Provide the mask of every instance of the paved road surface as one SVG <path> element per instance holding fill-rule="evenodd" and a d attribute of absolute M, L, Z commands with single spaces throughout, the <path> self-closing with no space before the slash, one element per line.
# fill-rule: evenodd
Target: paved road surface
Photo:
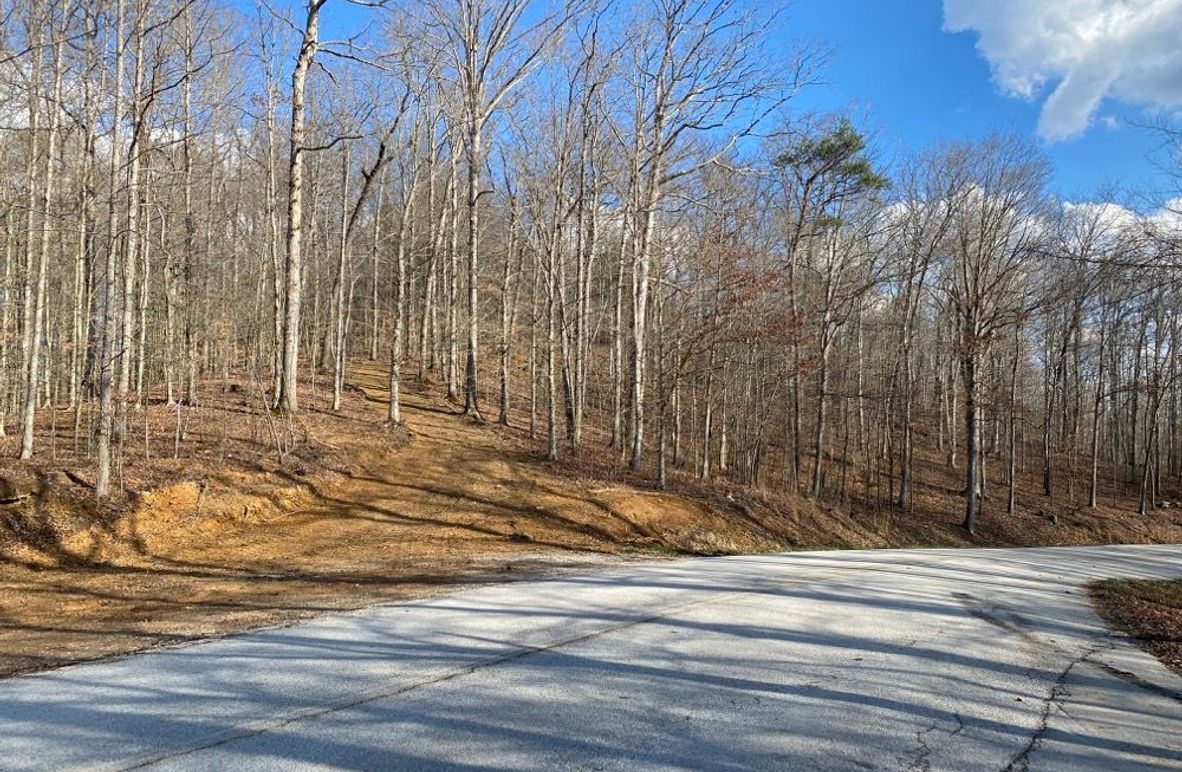
<path fill-rule="evenodd" d="M 409 768 L 1046 770 L 1182 769 L 1182 680 L 1124 641 L 1107 635 L 1078 586 L 1089 579 L 1111 575 L 1182 576 L 1182 546 L 1018 550 L 833 552 L 662 562 L 549 580 L 479 588 L 435 599 L 328 617 L 300 625 L 0 682 L 0 768 L 325 769 Z"/>

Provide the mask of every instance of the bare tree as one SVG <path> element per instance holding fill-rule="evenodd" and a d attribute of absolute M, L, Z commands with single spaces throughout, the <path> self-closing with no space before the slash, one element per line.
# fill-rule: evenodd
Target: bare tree
<path fill-rule="evenodd" d="M 291 109 L 287 204 L 286 257 L 284 267 L 284 312 L 281 374 L 276 402 L 277 406 L 288 413 L 298 412 L 298 397 L 297 388 L 302 290 L 302 256 L 304 164 L 306 127 L 305 101 L 308 75 L 319 47 L 319 32 L 320 12 L 328 0 L 307 0 L 303 34 L 291 80 Z"/>
<path fill-rule="evenodd" d="M 479 288 L 478 275 L 480 242 L 479 209 L 484 151 L 483 142 L 486 126 L 513 91 L 539 63 L 543 54 L 558 38 L 581 5 L 570 2 L 558 9 L 544 13 L 540 20 L 523 25 L 522 20 L 530 3 L 525 0 L 458 0 L 453 3 L 433 0 L 426 4 L 433 28 L 438 31 L 461 97 L 464 152 L 467 170 L 466 198 L 468 251 L 466 293 L 467 319 L 464 396 L 466 413 L 479 417 L 478 361 L 479 357 Z"/>
<path fill-rule="evenodd" d="M 630 466 L 639 469 L 644 455 L 648 304 L 658 210 L 670 183 L 724 157 L 737 139 L 750 133 L 799 83 L 804 69 L 801 61 L 789 63 L 789 77 L 773 77 L 758 46 L 760 20 L 737 0 L 651 0 L 628 26 L 633 30 L 626 43 L 629 113 L 622 121 L 632 132 L 624 144 L 630 154 L 626 185 L 631 237 L 631 343 Z M 730 129 L 721 149 L 706 159 L 685 157 L 684 148 L 696 135 L 725 127 Z"/>
<path fill-rule="evenodd" d="M 982 487 L 980 401 L 984 364 L 1000 332 L 1023 316 L 1031 300 L 1026 285 L 1035 252 L 1043 233 L 1038 215 L 1044 210 L 1045 161 L 1016 138 L 994 136 L 977 145 L 964 145 L 950 149 L 945 164 L 965 165 L 965 185 L 949 203 L 956 212 L 949 230 L 949 258 L 941 285 L 953 312 L 956 336 L 955 348 L 965 395 L 966 478 L 964 527 L 971 533 L 975 531 Z"/>

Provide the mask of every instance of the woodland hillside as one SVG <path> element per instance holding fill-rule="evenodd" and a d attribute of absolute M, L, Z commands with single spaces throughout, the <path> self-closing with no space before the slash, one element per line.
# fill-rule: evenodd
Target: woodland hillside
<path fill-rule="evenodd" d="M 32 670 L 383 602 L 428 596 L 466 585 L 602 567 L 633 559 L 789 550 L 909 546 L 1028 545 L 1182 541 L 1182 508 L 1161 509 L 1148 518 L 1134 514 L 1135 497 L 1106 494 L 1095 508 L 1039 496 L 1039 470 L 1020 470 L 1016 511 L 984 518 L 973 538 L 961 527 L 959 472 L 917 442 L 916 491 L 911 510 L 833 504 L 716 479 L 706 483 L 675 469 L 664 492 L 628 469 L 594 436 L 581 456 L 545 462 L 539 440 L 528 437 L 528 409 L 514 410 L 509 427 L 473 421 L 431 385 L 404 393 L 403 426 L 395 432 L 385 427 L 388 370 L 376 363 L 351 368 L 339 410 L 333 411 L 331 390 L 301 380 L 304 406 L 292 423 L 295 441 L 282 458 L 263 441 L 265 421 L 243 409 L 244 393 L 238 380 L 203 385 L 202 418 L 194 421 L 179 456 L 129 454 L 122 470 L 131 493 L 125 501 L 97 504 L 86 482 L 87 461 L 65 454 L 28 482 L 28 496 L 0 511 L 0 674 Z M 137 442 L 165 450 L 172 442 L 174 414 L 166 403 L 156 400 L 137 415 Z"/>
<path fill-rule="evenodd" d="M 209 478 L 251 497 L 256 474 L 308 476 L 357 466 L 360 451 L 394 453 L 424 441 L 406 422 L 406 394 L 466 420 L 448 424 L 458 446 L 431 445 L 458 482 L 468 473 L 464 432 L 509 435 L 538 470 L 685 494 L 736 517 L 805 517 L 817 534 L 763 525 L 743 549 L 840 542 L 957 542 L 977 533 L 997 542 L 1175 539 L 1182 467 L 1182 214 L 1179 199 L 1065 202 L 1048 193 L 1048 164 L 1037 145 L 1007 134 L 943 143 L 906 158 L 884 158 L 852 117 L 799 112 L 793 100 L 823 72 L 818 51 L 768 44 L 767 4 L 742 0 L 644 0 L 634 3 L 523 0 L 307 1 L 296 8 L 205 0 L 3 0 L 0 36 L 0 412 L 9 533 L 47 528 L 25 503 L 50 496 L 90 518 L 120 517 L 169 484 L 193 480 L 197 513 Z M 1162 124 L 1163 162 L 1178 170 L 1178 130 Z M 1017 516 L 1082 529 L 1013 531 Z"/>

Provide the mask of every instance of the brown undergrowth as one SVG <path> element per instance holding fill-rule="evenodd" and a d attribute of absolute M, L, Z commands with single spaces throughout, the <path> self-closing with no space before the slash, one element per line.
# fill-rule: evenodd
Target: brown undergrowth
<path fill-rule="evenodd" d="M 1091 594 L 1102 616 L 1114 627 L 1134 637 L 1143 648 L 1160 659 L 1169 668 L 1182 676 L 1182 579 L 1168 580 L 1112 579 L 1093 584 L 1090 588 Z"/>
<path fill-rule="evenodd" d="M 790 549 L 974 544 L 1009 545 L 1182 540 L 1182 510 L 1162 510 L 1146 518 L 1114 506 L 1090 510 L 1059 505 L 1048 516 L 1047 503 L 1023 492 L 1024 508 L 1002 517 L 989 502 L 979 535 L 970 540 L 960 529 L 953 473 L 921 456 L 914 510 L 905 513 L 853 501 L 826 504 L 674 474 L 666 492 L 623 470 L 596 436 L 578 456 L 549 464 L 521 426 L 503 427 L 466 418 L 433 387 L 410 391 L 404 401 L 405 427 L 386 427 L 386 374 L 376 365 L 357 366 L 339 413 L 330 410 L 329 395 L 305 383 L 304 411 L 291 424 L 264 410 L 249 385 L 231 380 L 207 386 L 200 407 L 176 407 L 162 399 L 129 411 L 129 443 L 121 476 L 126 495 L 108 507 L 94 505 L 86 443 L 50 428 L 72 425 L 72 414 L 44 415 L 36 461 L 0 465 L 0 595 L 0 674 L 24 671 L 381 602 L 421 596 L 454 586 L 619 560 L 628 555 L 713 554 Z M 0 451 L 15 452 L 12 438 Z M 81 437 L 91 418 L 82 416 Z M 184 441 L 176 443 L 178 421 Z"/>
<path fill-rule="evenodd" d="M 559 473 L 538 461 L 534 445 L 519 433 L 465 420 L 449 402 L 413 392 L 405 398 L 405 429 L 385 426 L 385 374 L 374 366 L 356 369 L 341 413 L 332 414 L 325 394 L 308 397 L 281 453 L 274 439 L 276 417 L 245 409 L 241 387 L 211 388 L 175 459 L 167 450 L 176 407 L 160 403 L 130 412 L 132 425 L 146 425 L 151 447 L 164 449 L 148 457 L 129 446 L 122 475 L 127 495 L 108 507 L 93 504 L 90 459 L 65 453 L 73 438 L 65 432 L 57 437 L 58 458 L 6 463 L 0 472 L 14 494 L 0 511 L 0 672 L 12 673 L 278 622 L 327 611 L 429 594 L 460 583 L 487 581 L 612 560 L 619 554 L 706 553 L 767 550 L 779 547 L 772 524 L 755 529 L 692 499 Z"/>

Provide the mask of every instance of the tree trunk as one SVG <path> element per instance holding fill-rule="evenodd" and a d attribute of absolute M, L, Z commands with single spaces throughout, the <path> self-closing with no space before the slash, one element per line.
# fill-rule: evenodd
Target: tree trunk
<path fill-rule="evenodd" d="M 306 21 L 301 45 L 291 80 L 291 105 L 290 150 L 288 168 L 289 183 L 287 209 L 286 261 L 284 275 L 284 293 L 285 305 L 282 369 L 277 407 L 289 414 L 298 413 L 299 406 L 297 393 L 301 315 L 303 200 L 303 163 L 305 132 L 305 97 L 307 76 L 318 48 L 319 13 L 326 0 L 308 0 Z"/>
<path fill-rule="evenodd" d="M 37 250 L 35 287 L 33 291 L 33 317 L 22 413 L 22 430 L 20 459 L 29 459 L 33 453 L 34 423 L 40 375 L 41 345 L 45 324 L 45 302 L 50 240 L 50 209 L 55 193 L 58 132 L 62 86 L 62 55 L 64 32 L 51 29 L 51 33 L 54 38 L 53 51 L 53 87 L 52 100 L 49 104 L 45 161 L 39 206 L 41 213 L 40 242 Z M 40 59 L 41 53 L 35 54 Z"/>
<path fill-rule="evenodd" d="M 478 212 L 481 156 L 481 123 L 474 114 L 470 119 L 467 149 L 468 157 L 467 211 L 468 217 L 467 306 L 468 316 L 465 373 L 465 414 L 480 418 L 478 382 L 478 331 L 479 327 L 478 296 L 479 218 Z"/>
<path fill-rule="evenodd" d="M 108 228 L 109 240 L 101 286 L 99 311 L 97 315 L 99 366 L 99 417 L 96 440 L 96 478 L 95 491 L 97 499 L 102 500 L 110 497 L 111 447 L 114 414 L 113 395 L 113 366 L 114 344 L 111 327 L 116 280 L 118 242 L 116 238 L 116 195 L 119 165 L 118 134 L 117 130 L 113 135 L 109 169 L 110 195 L 108 213 Z M 122 121 L 122 93 L 125 63 L 124 24 L 125 9 L 124 0 L 117 0 L 115 15 L 115 75 L 113 87 L 115 95 L 112 111 L 112 126 L 119 127 Z"/>
<path fill-rule="evenodd" d="M 968 353 L 962 360 L 965 397 L 965 426 L 966 436 L 965 515 L 963 526 L 971 535 L 975 533 L 979 508 L 980 474 L 980 431 L 977 400 L 977 363 L 974 355 Z"/>

